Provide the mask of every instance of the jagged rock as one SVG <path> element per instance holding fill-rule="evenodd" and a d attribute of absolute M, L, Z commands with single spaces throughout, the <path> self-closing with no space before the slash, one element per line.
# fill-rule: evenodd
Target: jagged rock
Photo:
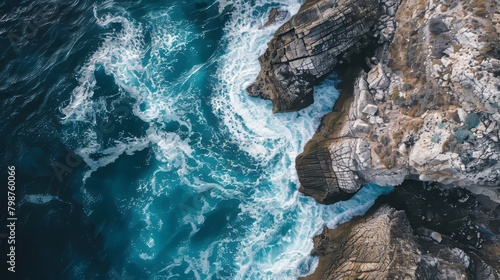
<path fill-rule="evenodd" d="M 403 211 L 398 211 L 386 206 L 365 217 L 359 217 L 332 230 L 324 229 L 323 233 L 313 239 L 315 247 L 312 254 L 319 256 L 319 265 L 312 275 L 302 278 L 306 280 L 314 280 L 319 279 L 326 280 L 349 279 L 415 279 L 415 275 L 421 254 L 414 239 L 410 225 Z"/>
<path fill-rule="evenodd" d="M 344 197 L 356 192 L 362 184 L 370 182 L 382 185 L 398 185 L 408 178 L 418 178 L 423 181 L 434 181 L 467 188 L 477 194 L 485 195 L 500 204 L 500 34 L 500 16 L 494 7 L 498 7 L 498 0 L 486 0 L 478 2 L 459 0 L 453 4 L 428 2 L 419 0 L 402 0 L 393 17 L 387 7 L 398 7 L 398 2 L 382 2 L 381 16 L 375 25 L 380 44 L 371 60 L 378 62 L 369 72 L 360 71 L 358 76 L 342 94 L 352 94 L 352 98 L 341 98 L 343 110 L 336 112 L 336 118 L 324 118 L 320 129 L 296 160 L 302 192 L 309 194 L 308 190 L 313 184 L 316 192 L 321 192 L 321 187 L 315 184 L 301 165 L 304 157 L 310 159 L 307 164 L 314 167 L 313 158 L 307 154 L 318 144 L 325 151 L 330 150 L 332 168 L 327 166 L 329 180 L 336 184 L 326 186 L 328 198 L 321 201 L 335 201 L 336 192 Z M 391 25 L 391 33 L 381 34 Z M 322 165 L 329 165 L 323 161 L 328 158 L 324 155 Z M 324 130 L 329 127 L 335 127 L 335 130 Z M 363 150 L 356 143 L 363 143 Z"/>
<path fill-rule="evenodd" d="M 460 249 L 456 248 L 451 249 L 448 247 L 444 247 L 435 245 L 432 253 L 422 256 L 421 262 L 419 264 L 415 279 L 428 280 L 469 279 L 467 271 L 470 265 L 469 257 Z M 489 279 L 487 278 L 474 278 L 471 279 Z"/>
<path fill-rule="evenodd" d="M 372 104 L 367 104 L 369 105 L 366 105 L 362 112 L 369 115 L 375 115 L 376 111 L 377 113 L 378 108 L 377 106 Z"/>
<path fill-rule="evenodd" d="M 382 66 L 382 64 L 378 64 L 376 67 L 372 68 L 372 70 L 368 73 L 367 77 L 367 81 L 370 89 L 377 89 L 384 90 L 388 88 L 390 82 L 385 73 L 385 71 Z"/>
<path fill-rule="evenodd" d="M 436 232 L 432 232 L 430 235 L 430 237 L 438 243 L 440 243 L 442 241 L 442 237 L 440 233 Z"/>
<path fill-rule="evenodd" d="M 272 99 L 274 112 L 281 112 L 302 109 L 313 103 L 313 86 L 334 69 L 338 62 L 338 57 L 353 48 L 359 49 L 365 35 L 376 21 L 379 15 L 379 4 L 377 0 L 309 0 L 302 6 L 300 11 L 277 30 L 273 39 L 268 44 L 268 49 L 259 59 L 261 66 L 261 71 L 256 80 L 247 90 L 251 96 L 259 96 L 265 99 Z"/>
<path fill-rule="evenodd" d="M 398 209 L 404 210 L 417 236 L 420 247 L 423 252 L 429 251 L 442 256 L 447 255 L 443 253 L 456 247 L 464 251 L 466 256 L 474 266 L 465 266 L 468 275 L 475 274 L 474 270 L 479 266 L 483 267 L 489 266 L 492 271 L 496 271 L 498 278 L 491 279 L 499 279 L 500 265 L 500 206 L 485 196 L 479 198 L 469 191 L 461 188 L 449 188 L 437 183 L 430 183 L 407 180 L 400 186 L 396 187 L 392 193 L 380 199 L 380 203 L 386 203 Z M 430 277 L 424 279 L 439 279 Z M 489 279 L 480 277 L 476 279 Z M 436 243 L 440 243 L 439 247 Z"/>
<path fill-rule="evenodd" d="M 365 122 L 362 120 L 358 119 L 354 121 L 352 126 L 354 134 L 355 133 L 364 133 L 368 131 L 369 129 L 369 125 Z"/>
<path fill-rule="evenodd" d="M 402 186 L 398 187 L 389 195 L 379 199 L 365 216 L 356 218 L 333 229 L 324 229 L 322 233 L 314 238 L 314 248 L 311 254 L 319 256 L 319 265 L 312 275 L 302 278 L 307 280 L 366 279 L 405 279 L 440 280 L 457 279 L 500 280 L 499 238 L 500 206 L 496 206 L 488 200 L 479 201 L 468 191 L 457 188 L 446 190 L 442 186 L 414 181 L 406 181 Z M 473 234 L 473 238 L 465 238 Z"/>

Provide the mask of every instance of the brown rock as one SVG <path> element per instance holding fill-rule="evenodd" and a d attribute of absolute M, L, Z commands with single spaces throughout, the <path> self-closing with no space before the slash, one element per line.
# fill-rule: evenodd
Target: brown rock
<path fill-rule="evenodd" d="M 410 225 L 402 211 L 397 211 L 385 205 L 373 213 L 364 217 L 359 217 L 332 230 L 325 229 L 322 234 L 314 238 L 315 248 L 312 253 L 319 256 L 319 265 L 313 274 L 301 279 L 308 280 L 369 279 L 415 279 L 415 274 L 420 258 L 420 252 L 414 239 Z"/>

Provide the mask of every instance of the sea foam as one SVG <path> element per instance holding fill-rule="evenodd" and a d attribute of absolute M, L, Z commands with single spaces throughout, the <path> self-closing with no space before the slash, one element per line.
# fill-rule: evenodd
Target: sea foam
<path fill-rule="evenodd" d="M 312 272 L 319 262 L 309 254 L 313 246 L 312 239 L 324 226 L 333 227 L 367 210 L 378 195 L 387 190 L 371 186 L 364 188 L 349 201 L 327 206 L 317 204 L 314 200 L 298 193 L 298 179 L 295 169 L 295 158 L 313 136 L 323 115 L 330 112 L 339 93 L 334 86 L 338 78 L 332 76 L 315 88 L 315 104 L 298 112 L 273 115 L 270 102 L 248 96 L 245 89 L 256 77 L 260 69 L 258 59 L 280 23 L 261 30 L 270 8 L 279 6 L 294 14 L 300 7 L 300 1 L 217 1 L 219 13 L 229 15 L 222 40 L 212 56 L 202 61 L 197 61 L 180 71 L 180 59 L 198 54 L 194 41 L 204 39 L 205 31 L 199 33 L 191 22 L 172 17 L 179 11 L 172 7 L 150 12 L 140 24 L 116 4 L 103 10 L 96 6 L 94 12 L 98 24 L 109 31 L 101 44 L 79 71 L 78 83 L 68 104 L 61 108 L 63 123 L 68 129 L 68 139 L 85 133 L 87 137 L 75 150 L 90 167 L 83 177 L 88 178 L 99 168 L 116 163 L 120 158 L 150 147 L 156 160 L 150 171 L 137 181 L 128 183 L 137 189 L 133 196 L 113 201 L 122 213 L 126 213 L 132 233 L 126 261 L 145 267 L 150 278 L 217 279 L 292 279 Z M 119 87 L 120 95 L 112 98 L 132 98 L 132 114 L 147 126 L 139 136 L 121 136 L 107 146 L 99 142 L 96 135 L 96 120 L 101 110 L 107 110 L 107 105 L 93 96 L 96 89 L 95 72 L 101 66 Z M 101 199 L 84 192 L 85 212 L 90 216 Z M 107 239 L 112 240 L 117 231 L 102 229 Z M 149 31 L 150 43 L 145 43 L 145 30 Z M 112 24 L 120 25 L 119 31 L 113 31 Z M 215 14 L 209 21 L 220 16 Z"/>

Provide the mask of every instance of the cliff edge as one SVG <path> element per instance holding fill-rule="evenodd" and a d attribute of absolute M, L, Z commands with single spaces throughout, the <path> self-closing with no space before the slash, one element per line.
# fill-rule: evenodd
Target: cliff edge
<path fill-rule="evenodd" d="M 321 256 L 318 268 L 308 279 L 500 279 L 499 272 L 500 144 L 500 2 L 496 0 L 430 0 L 310 0 L 305 2 L 300 11 L 278 30 L 260 61 L 262 69 L 255 83 L 248 88 L 250 95 L 272 100 L 274 112 L 298 110 L 313 103 L 313 86 L 334 70 L 344 77 L 342 92 L 332 112 L 324 117 L 317 132 L 296 160 L 301 192 L 314 198 L 322 204 L 350 198 L 365 183 L 398 186 L 412 179 L 418 182 L 433 182 L 440 193 L 423 193 L 425 186 L 412 190 L 416 195 L 400 195 L 387 206 L 379 206 L 366 215 L 316 237 L 314 254 Z M 451 199 L 444 198 L 450 192 L 466 191 L 466 195 L 458 195 Z M 410 204 L 396 211 L 398 200 Z M 419 220 L 432 221 L 423 227 Z M 430 201 L 437 199 L 437 204 L 431 206 Z"/>
<path fill-rule="evenodd" d="M 489 196 L 493 201 L 500 202 L 500 146 L 499 142 L 500 104 L 500 16 L 497 0 L 440 2 L 415 0 L 404 0 L 399 3 L 384 1 L 379 5 L 380 17 L 372 27 L 373 39 L 378 44 L 372 57 L 367 57 L 369 71 L 360 70 L 353 82 L 347 85 L 334 111 L 324 119 L 319 131 L 296 160 L 296 164 L 302 192 L 312 196 L 320 202 L 329 202 L 344 198 L 356 192 L 360 186 L 368 182 L 384 185 L 397 185 L 410 178 L 469 188 L 472 192 Z M 323 64 L 336 64 L 337 60 L 324 60 Z"/>

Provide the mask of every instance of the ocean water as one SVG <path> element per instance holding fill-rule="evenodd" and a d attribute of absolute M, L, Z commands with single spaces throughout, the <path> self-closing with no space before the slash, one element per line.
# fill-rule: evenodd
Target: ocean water
<path fill-rule="evenodd" d="M 245 89 L 256 77 L 260 68 L 258 60 L 279 24 L 260 30 L 271 7 L 282 7 L 294 15 L 302 3 L 293 0 L 147 1 L 41 1 L 0 2 L 0 25 L 3 67 L 0 71 L 2 167 L 16 165 L 18 172 L 17 190 L 19 225 L 18 230 L 18 279 L 292 279 L 311 273 L 317 264 L 317 259 L 308 255 L 313 246 L 312 239 L 324 226 L 333 227 L 365 212 L 379 195 L 389 192 L 392 188 L 367 185 L 350 200 L 327 206 L 316 204 L 313 199 L 299 194 L 294 160 L 317 129 L 321 117 L 331 110 L 339 94 L 335 88 L 338 78 L 333 74 L 315 89 L 315 103 L 302 111 L 273 115 L 269 101 L 247 97 Z"/>

